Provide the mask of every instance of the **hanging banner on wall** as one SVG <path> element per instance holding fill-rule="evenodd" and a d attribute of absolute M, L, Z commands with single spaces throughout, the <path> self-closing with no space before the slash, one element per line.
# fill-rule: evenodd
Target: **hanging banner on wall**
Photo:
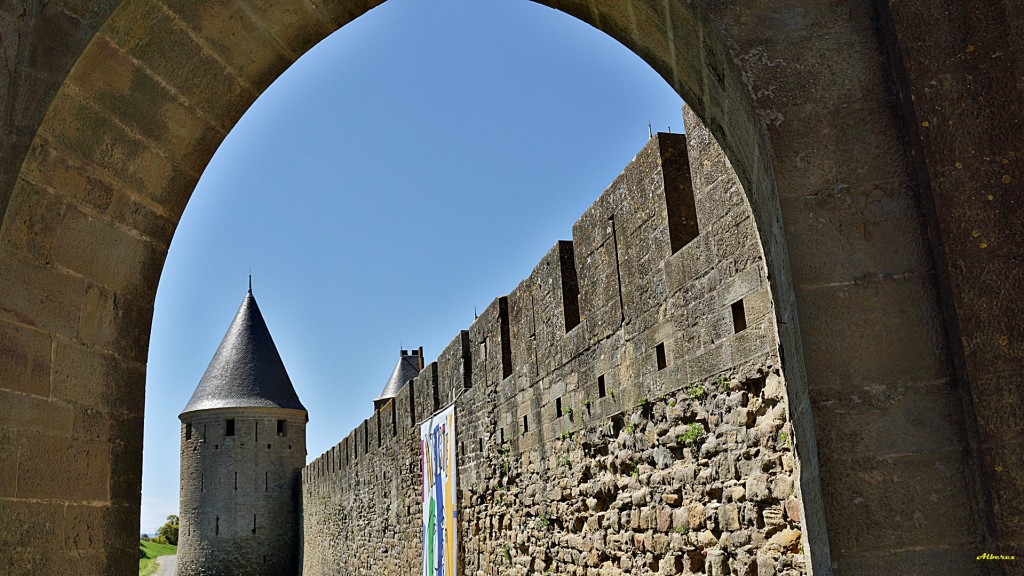
<path fill-rule="evenodd" d="M 458 576 L 457 543 L 456 474 L 455 425 L 455 412 L 453 404 L 421 425 L 421 468 L 423 475 L 422 510 L 423 528 L 422 534 L 423 548 L 422 576 Z"/>

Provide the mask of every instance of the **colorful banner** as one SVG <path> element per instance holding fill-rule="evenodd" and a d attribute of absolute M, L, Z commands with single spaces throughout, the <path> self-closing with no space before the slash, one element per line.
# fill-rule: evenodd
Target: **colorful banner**
<path fill-rule="evenodd" d="M 422 535 L 423 549 L 422 576 L 458 576 L 458 558 L 456 487 L 455 413 L 453 404 L 421 425 L 421 467 L 423 478 L 422 507 L 423 530 Z"/>

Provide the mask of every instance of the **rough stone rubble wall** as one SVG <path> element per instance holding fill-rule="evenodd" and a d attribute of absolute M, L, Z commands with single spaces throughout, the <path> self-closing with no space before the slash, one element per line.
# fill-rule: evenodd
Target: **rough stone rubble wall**
<path fill-rule="evenodd" d="M 396 398 L 303 471 L 304 574 L 416 574 L 420 569 L 420 483 L 418 422 L 455 399 L 459 473 L 460 561 L 465 574 L 615 574 L 678 573 L 790 575 L 809 573 L 801 536 L 799 482 L 766 269 L 749 207 L 722 150 L 692 113 L 685 111 L 689 136 L 657 134 L 573 227 L 573 244 L 559 243 L 509 296 L 498 299 Z M 693 217 L 695 209 L 700 234 L 672 253 Z M 580 323 L 573 328 L 572 300 L 562 288 L 577 284 Z M 671 225 L 667 205 L 676 207 Z"/>

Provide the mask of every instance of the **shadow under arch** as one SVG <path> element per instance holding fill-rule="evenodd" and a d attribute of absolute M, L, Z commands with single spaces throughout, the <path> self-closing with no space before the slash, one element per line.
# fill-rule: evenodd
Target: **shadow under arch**
<path fill-rule="evenodd" d="M 1 234 L 0 268 L 9 279 L 3 293 L 3 316 L 23 338 L 51 351 L 52 372 L 75 384 L 53 390 L 89 407 L 88 414 L 35 404 L 23 409 L 35 415 L 23 427 L 44 431 L 43 441 L 25 447 L 19 458 L 46 462 L 53 453 L 83 460 L 64 480 L 40 482 L 28 499 L 89 505 L 104 536 L 104 545 L 93 556 L 97 574 L 132 570 L 141 478 L 143 392 L 149 331 L 158 279 L 174 228 L 204 167 L 228 131 L 265 88 L 309 47 L 379 3 L 365 0 L 188 3 L 124 0 L 97 29 L 56 92 L 33 138 L 13 186 Z M 803 476 L 801 480 L 814 569 L 820 574 L 831 573 L 831 559 L 818 471 L 817 434 L 812 420 L 794 288 L 774 165 L 782 157 L 789 175 L 794 155 L 771 147 L 766 130 L 777 114 L 763 92 L 798 93 L 800 84 L 785 78 L 776 86 L 767 83 L 778 63 L 749 49 L 754 40 L 743 36 L 769 8 L 732 9 L 709 2 L 582 0 L 547 0 L 542 3 L 599 28 L 632 50 L 668 81 L 709 127 L 733 163 L 752 208 L 766 258 L 783 349 L 785 373 Z M 794 46 L 822 22 L 809 17 L 791 30 L 780 27 L 769 30 Z M 857 97 L 863 107 L 888 97 L 867 86 Z M 870 29 L 860 12 L 845 16 L 849 30 Z M 809 72 L 808 89 L 826 91 L 824 79 Z M 45 503 L 26 505 L 41 517 L 56 513 Z M 56 525 L 71 526 L 61 511 Z"/>

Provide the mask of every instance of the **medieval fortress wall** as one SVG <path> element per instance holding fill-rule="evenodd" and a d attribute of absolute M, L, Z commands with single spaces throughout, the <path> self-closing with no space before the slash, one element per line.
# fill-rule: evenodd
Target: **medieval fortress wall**
<path fill-rule="evenodd" d="M 613 574 L 680 573 L 784 575 L 807 574 L 802 534 L 798 473 L 766 268 L 749 206 L 724 153 L 691 111 L 684 111 L 688 135 L 657 134 L 573 227 L 573 242 L 559 242 L 509 295 L 497 299 L 395 398 L 303 470 L 304 574 L 413 574 L 421 571 L 421 487 L 419 423 L 453 401 L 456 413 L 460 563 L 465 574 Z"/>
<path fill-rule="evenodd" d="M 178 574 L 293 574 L 298 563 L 300 510 L 296 477 L 304 464 L 306 415 L 305 411 L 270 408 L 239 407 L 204 410 L 184 415 L 181 430 L 181 497 L 179 508 Z M 230 431 L 226 429 L 227 421 L 232 423 Z"/>

